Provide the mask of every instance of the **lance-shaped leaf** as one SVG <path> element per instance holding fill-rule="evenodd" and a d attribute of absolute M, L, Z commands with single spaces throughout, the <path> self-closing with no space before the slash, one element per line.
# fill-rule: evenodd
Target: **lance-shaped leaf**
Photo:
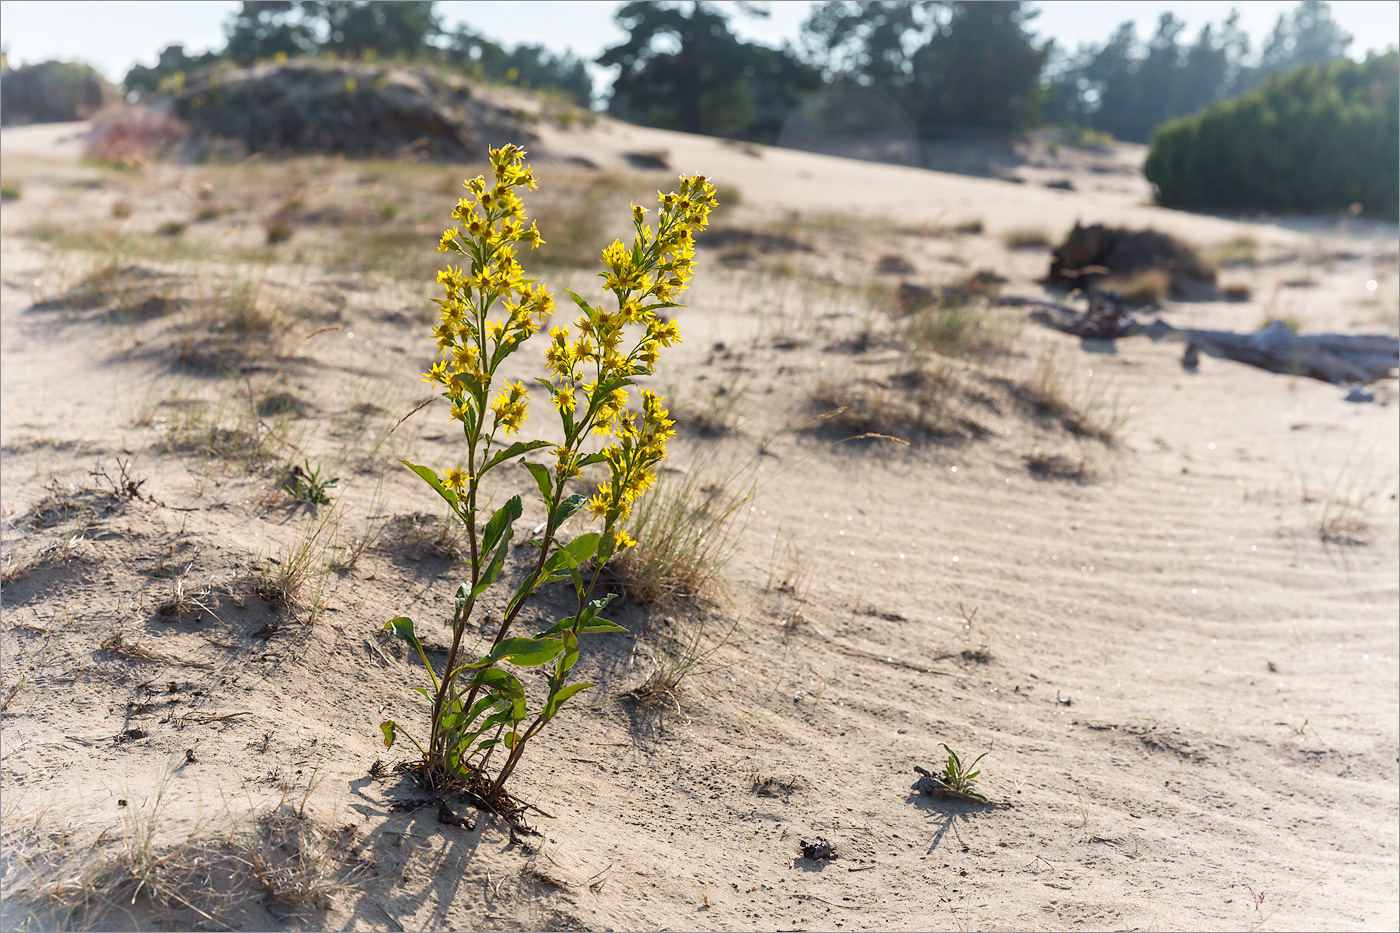
<path fill-rule="evenodd" d="M 566 289 L 567 293 L 584 313 L 589 318 L 594 317 L 597 312 L 590 304 L 577 294 L 570 290 Z"/>
<path fill-rule="evenodd" d="M 416 650 L 429 673 L 433 683 L 434 692 L 439 689 L 439 683 L 432 665 L 427 658 L 422 644 L 415 634 L 413 621 L 408 617 L 398 617 L 386 623 L 385 630 L 392 631 L 394 635 L 407 642 Z"/>
<path fill-rule="evenodd" d="M 579 626 L 576 630 L 578 634 L 587 634 L 617 632 L 628 632 L 625 628 L 615 623 L 605 619 L 595 618 L 589 622 Z M 537 634 L 537 637 L 547 637 L 568 630 L 574 630 L 575 617 L 568 617 L 560 620 L 548 629 Z"/>
<path fill-rule="evenodd" d="M 507 534 L 513 522 L 521 517 L 523 510 L 522 504 L 519 496 L 513 496 L 493 514 L 483 532 L 482 545 L 481 549 L 483 553 L 491 551 L 501 539 L 502 535 Z"/>
<path fill-rule="evenodd" d="M 558 655 L 564 648 L 562 640 L 555 638 L 542 638 L 515 637 L 503 639 L 486 657 L 460 666 L 457 671 L 489 667 L 499 661 L 503 660 L 520 667 L 538 666 L 546 663 Z"/>
<path fill-rule="evenodd" d="M 578 536 L 566 544 L 561 546 L 549 557 L 544 566 L 545 582 L 562 579 L 566 576 L 561 570 L 573 570 L 594 555 L 597 549 L 601 536 L 595 532 L 589 532 Z"/>
<path fill-rule="evenodd" d="M 527 715 L 525 691 L 518 678 L 506 671 L 491 667 L 479 671 L 472 682 L 481 684 L 504 705 L 501 711 L 486 718 L 481 727 L 481 731 L 486 731 L 501 723 L 522 719 Z"/>
<path fill-rule="evenodd" d="M 574 632 L 565 630 L 561 635 L 564 646 L 564 650 L 557 660 L 554 680 L 556 684 L 562 684 L 569 672 L 576 663 L 579 657 L 578 639 Z"/>
<path fill-rule="evenodd" d="M 456 512 L 460 514 L 459 500 L 455 492 L 451 489 L 443 485 L 436 472 L 430 468 L 425 466 L 414 464 L 406 460 L 399 461 L 416 473 L 438 493 L 452 508 Z"/>
<path fill-rule="evenodd" d="M 541 464 L 523 460 L 523 464 L 529 471 L 535 480 L 545 503 L 552 502 L 552 477 L 549 468 Z"/>
<path fill-rule="evenodd" d="M 493 455 L 480 470 L 478 475 L 482 475 L 501 463 L 517 456 L 539 448 L 553 446 L 551 442 L 540 440 L 532 441 L 518 441 Z"/>
<path fill-rule="evenodd" d="M 568 699 L 584 689 L 594 686 L 596 684 L 589 682 L 582 682 L 565 687 L 548 700 L 541 714 L 541 722 L 547 722 L 552 718 Z"/>
<path fill-rule="evenodd" d="M 556 509 L 554 515 L 554 528 L 559 528 L 569 518 L 580 510 L 588 501 L 588 497 L 581 494 L 573 494 L 563 500 Z"/>
<path fill-rule="evenodd" d="M 474 600 L 494 583 L 504 565 L 509 544 L 513 534 L 513 523 L 522 513 L 522 506 L 519 496 L 514 496 L 493 515 L 483 535 L 483 553 L 489 552 L 494 545 L 496 550 L 491 554 L 490 561 L 469 595 L 469 599 Z"/>

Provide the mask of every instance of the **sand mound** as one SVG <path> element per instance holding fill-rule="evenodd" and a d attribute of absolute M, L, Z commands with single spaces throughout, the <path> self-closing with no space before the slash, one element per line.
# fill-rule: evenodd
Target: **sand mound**
<path fill-rule="evenodd" d="M 0 121 L 4 126 L 78 121 L 87 119 L 106 105 L 120 98 L 117 91 L 88 65 L 52 61 L 34 65 L 6 70 L 0 80 Z"/>
<path fill-rule="evenodd" d="M 524 111 L 496 103 L 461 78 L 428 69 L 343 63 L 291 62 L 231 71 L 210 70 L 193 76 L 173 101 L 174 112 L 199 132 L 215 138 L 234 141 L 252 152 L 345 154 L 355 156 L 415 156 L 463 162 L 478 157 L 485 147 L 511 142 L 527 144 L 535 140 Z"/>
<path fill-rule="evenodd" d="M 1134 230 L 1106 227 L 1099 224 L 1083 227 L 1076 223 L 1062 244 L 1054 252 L 1047 285 L 1084 288 L 1105 276 L 1114 281 L 1123 282 L 1153 272 L 1164 274 L 1169 296 L 1179 299 L 1207 299 L 1216 295 L 1216 273 L 1191 246 L 1168 234 L 1153 230 Z"/>

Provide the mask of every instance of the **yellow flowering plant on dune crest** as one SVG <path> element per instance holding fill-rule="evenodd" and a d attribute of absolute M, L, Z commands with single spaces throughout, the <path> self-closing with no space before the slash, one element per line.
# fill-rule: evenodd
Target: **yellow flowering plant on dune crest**
<path fill-rule="evenodd" d="M 435 789 L 461 788 L 501 813 L 515 810 L 504 790 L 527 745 L 572 697 L 593 684 L 568 679 L 579 657 L 579 637 L 623 629 L 598 615 L 611 598 L 592 598 L 599 573 L 614 554 L 634 544 L 622 527 L 634 504 L 651 486 L 674 427 L 659 395 L 642 388 L 632 408 L 635 379 L 652 374 L 661 350 L 680 341 L 679 327 L 656 312 L 673 307 L 693 274 L 695 232 L 704 228 L 717 197 L 704 175 L 681 179 L 677 192 L 661 193 L 655 226 L 648 225 L 644 207 L 632 205 L 635 238 L 629 247 L 618 239 L 602 251 L 603 289 L 612 299 L 606 308 L 569 292 L 580 313 L 572 326 L 553 326 L 545 337 L 544 376 L 536 380 L 561 422 L 563 441 L 513 439 L 525 432 L 531 398 L 525 382 L 496 380 L 500 365 L 553 317 L 554 300 L 542 285 L 525 278 L 514 249 L 544 243 L 538 226 L 528 221 L 518 191 L 537 187 L 523 150 L 512 145 L 489 151 L 494 180 L 479 176 L 464 183 L 468 193 L 451 212 L 456 225 L 444 232 L 437 248 L 463 257 L 437 276 L 445 290 L 434 334 L 442 356 L 423 377 L 439 387 L 464 435 L 464 457 L 442 471 L 403 461 L 443 498 L 467 529 L 469 577 L 456 591 L 451 644 L 441 670 L 428 659 L 410 618 L 394 618 L 385 627 L 414 647 L 427 670 L 429 685 L 416 688 L 431 704 L 430 730 L 422 743 L 392 719 L 381 724 L 385 746 L 406 735 L 423 754 L 422 775 Z M 493 469 L 519 457 L 538 487 L 547 517 L 528 571 L 508 601 L 488 650 L 474 657 L 464 653 L 463 641 L 478 600 L 498 581 L 523 503 L 514 495 L 478 529 L 478 498 L 483 478 Z M 530 636 L 511 635 L 524 607 L 542 586 L 570 580 L 578 602 L 573 614 Z M 519 678 L 508 669 L 551 665 L 545 698 L 534 706 Z M 602 525 L 561 543 L 561 527 L 580 511 Z M 571 490 L 590 466 L 607 472 L 591 497 Z M 544 463 L 523 459 L 540 450 Z"/>

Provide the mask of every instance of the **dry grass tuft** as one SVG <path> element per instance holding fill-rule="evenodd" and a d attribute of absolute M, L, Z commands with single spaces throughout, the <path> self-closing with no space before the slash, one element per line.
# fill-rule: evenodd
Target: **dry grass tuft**
<path fill-rule="evenodd" d="M 1378 479 L 1374 470 L 1369 468 L 1369 458 L 1356 458 L 1356 445 L 1352 446 L 1336 475 L 1321 494 L 1312 492 L 1303 480 L 1302 501 L 1320 503 L 1316 521 L 1316 531 L 1319 539 L 1325 543 L 1352 546 L 1369 544 L 1376 537 L 1373 519 L 1378 505 L 1386 499 L 1388 488 L 1394 485 L 1394 476 Z"/>
<path fill-rule="evenodd" d="M 1260 245 L 1257 239 L 1252 235 L 1244 234 L 1223 242 L 1205 251 L 1205 258 L 1218 268 L 1241 267 L 1253 267 L 1258 265 Z"/>
<path fill-rule="evenodd" d="M 307 625 L 314 624 L 324 606 L 328 576 L 331 570 L 330 555 L 335 538 L 337 509 L 333 507 L 311 516 L 291 544 L 280 552 L 278 557 L 268 556 L 262 563 L 256 593 L 275 609 L 291 611 L 303 610 L 307 612 Z"/>
<path fill-rule="evenodd" d="M 1049 249 L 1052 245 L 1051 236 L 1042 228 L 1017 228 L 1006 231 L 1002 237 L 1003 244 L 1010 250 L 1032 250 Z"/>
<path fill-rule="evenodd" d="M 336 833 L 285 803 L 253 818 L 241 820 L 222 832 L 210 832 L 198 826 L 173 842 L 157 840 L 167 783 L 162 785 L 151 808 L 128 805 L 116 844 L 76 845 L 67 833 L 39 833 L 37 818 L 28 833 L 6 828 L 13 869 L 6 874 L 5 929 L 145 928 L 192 929 L 264 928 L 278 914 L 268 910 L 324 911 L 335 893 L 353 888 L 366 868 L 365 862 L 342 855 L 350 842 L 345 833 Z"/>
<path fill-rule="evenodd" d="M 1073 434 L 1098 440 L 1110 445 L 1116 442 L 1123 426 L 1127 423 L 1128 415 L 1119 398 L 1103 380 L 1094 381 L 1081 393 L 1073 396 L 1058 370 L 1052 352 L 1039 357 L 1029 379 L 1019 385 L 1018 394 L 1038 414 L 1056 420 Z"/>
<path fill-rule="evenodd" d="M 250 836 L 234 842 L 233 851 L 254 881 L 275 901 L 294 908 L 328 908 L 331 894 L 346 887 L 362 866 L 357 864 L 346 873 L 342 859 L 337 853 L 346 849 L 346 833 L 333 833 L 306 818 L 304 813 L 285 805 L 259 817 Z"/>
<path fill-rule="evenodd" d="M 113 629 L 105 639 L 100 643 L 99 647 L 114 654 L 131 659 L 150 661 L 160 663 L 170 663 L 171 659 L 164 655 L 149 648 L 141 641 L 130 638 L 122 628 L 118 627 Z"/>
<path fill-rule="evenodd" d="M 460 524 L 438 516 L 415 512 L 389 520 L 380 537 L 379 549 L 393 552 L 413 561 L 432 560 L 437 561 L 458 562 L 467 559 L 468 545 L 464 530 Z"/>
<path fill-rule="evenodd" d="M 1019 332 L 1020 319 L 1006 309 L 992 305 L 982 297 L 962 288 L 955 288 L 910 315 L 905 330 L 905 336 L 915 353 L 931 353 L 958 360 L 979 361 L 1010 351 Z"/>
<path fill-rule="evenodd" d="M 1125 279 L 1110 279 L 1104 282 L 1104 287 L 1120 292 L 1128 305 L 1136 307 L 1160 307 L 1167 296 L 1171 285 L 1171 277 L 1165 269 L 1148 269 Z"/>
<path fill-rule="evenodd" d="M 679 620 L 670 616 L 664 617 L 662 630 L 651 651 L 652 670 L 640 684 L 625 694 L 640 706 L 668 704 L 680 709 L 679 701 L 683 683 L 692 675 L 704 667 L 729 641 L 738 623 L 733 623 L 723 635 L 712 641 L 707 637 L 708 619 L 702 612 Z"/>
<path fill-rule="evenodd" d="M 700 603 L 717 603 L 723 596 L 721 572 L 742 529 L 742 517 L 755 492 L 753 488 L 741 493 L 732 488 L 739 481 L 732 475 L 711 483 L 703 483 L 696 470 L 677 478 L 676 474 L 663 475 L 655 489 L 642 498 L 627 523 L 627 531 L 640 543 L 615 556 L 607 565 L 610 578 L 624 589 L 626 598 L 636 604 L 668 609 Z"/>
<path fill-rule="evenodd" d="M 815 410 L 829 414 L 813 425 L 826 433 L 835 432 L 857 437 L 868 435 L 890 436 L 907 441 L 935 438 L 965 439 L 982 435 L 985 429 L 973 418 L 968 402 L 972 389 L 969 375 L 936 360 L 890 377 L 887 381 L 873 380 L 822 379 L 814 387 L 809 399 Z"/>

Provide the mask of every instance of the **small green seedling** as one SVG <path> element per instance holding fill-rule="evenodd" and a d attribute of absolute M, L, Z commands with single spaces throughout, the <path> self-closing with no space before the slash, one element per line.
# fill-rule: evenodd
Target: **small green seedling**
<path fill-rule="evenodd" d="M 304 460 L 305 468 L 294 465 L 289 470 L 283 483 L 283 487 L 293 498 L 305 501 L 313 505 L 327 504 L 331 501 L 325 490 L 337 487 L 339 482 L 338 478 L 321 479 L 321 467 L 312 468 L 308 460 Z"/>
<path fill-rule="evenodd" d="M 972 761 L 970 765 L 964 765 L 958 755 L 948 745 L 940 743 L 948 754 L 944 772 L 937 777 L 951 790 L 980 797 L 984 796 L 973 791 L 974 780 L 980 775 L 980 769 L 975 770 L 979 762 L 986 756 L 985 752 Z"/>
<path fill-rule="evenodd" d="M 980 772 L 977 768 L 978 763 L 986 757 L 986 753 L 981 754 L 969 764 L 965 765 L 958 754 L 945 744 L 939 744 L 949 753 L 943 772 L 936 774 L 917 766 L 913 769 L 921 775 L 920 780 L 912 788 L 927 796 L 949 796 L 954 795 L 973 798 L 983 802 L 988 802 L 986 797 L 974 789 L 974 783 Z"/>

